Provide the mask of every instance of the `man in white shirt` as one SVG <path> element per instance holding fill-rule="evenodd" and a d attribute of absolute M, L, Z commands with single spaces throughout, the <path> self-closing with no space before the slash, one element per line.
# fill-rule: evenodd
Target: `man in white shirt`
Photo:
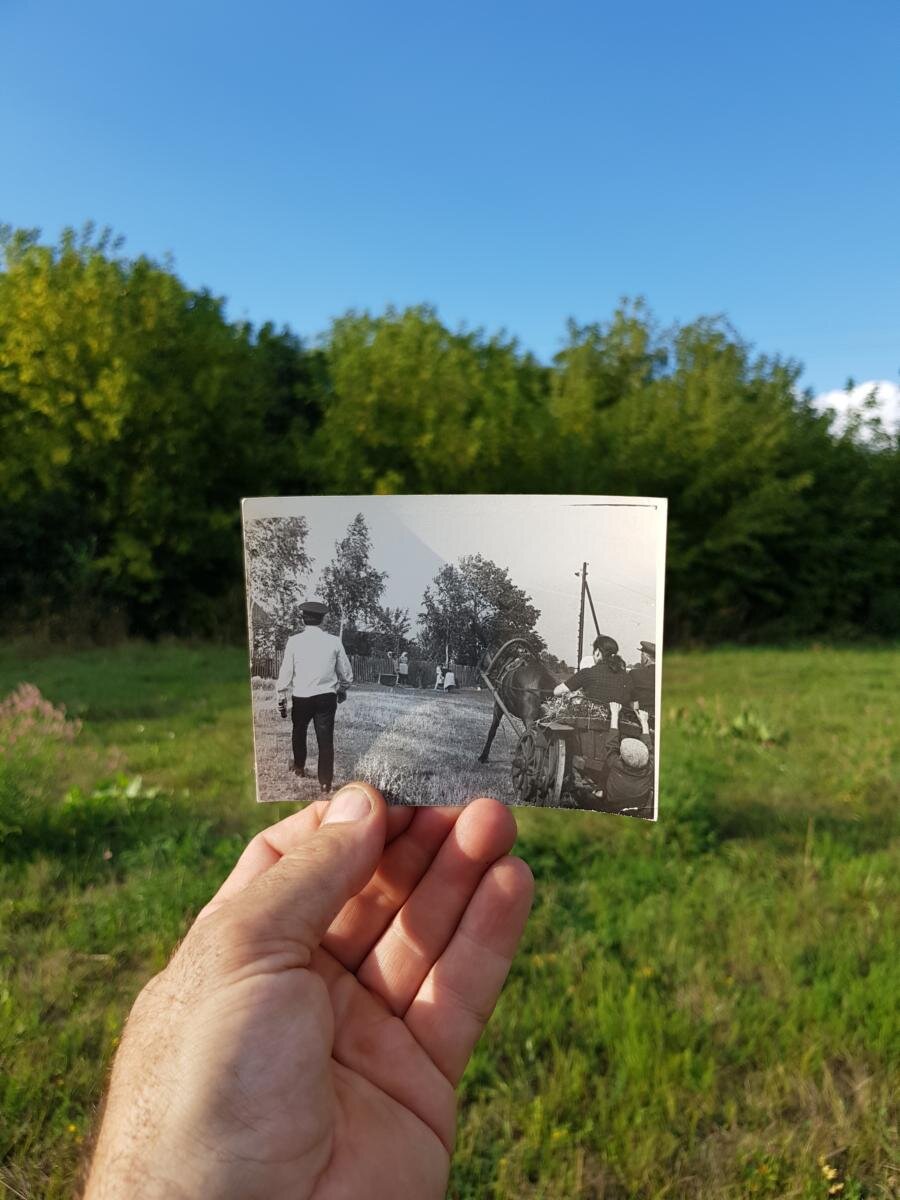
<path fill-rule="evenodd" d="M 305 628 L 288 639 L 276 685 L 279 711 L 284 719 L 287 715 L 287 697 L 291 696 L 293 772 L 301 777 L 305 775 L 308 725 L 313 720 L 318 746 L 318 779 L 322 794 L 328 794 L 332 790 L 334 767 L 334 722 L 338 701 L 346 698 L 346 688 L 353 682 L 353 672 L 340 638 L 324 631 L 321 626 L 328 607 L 320 601 L 306 601 L 301 606 Z"/>

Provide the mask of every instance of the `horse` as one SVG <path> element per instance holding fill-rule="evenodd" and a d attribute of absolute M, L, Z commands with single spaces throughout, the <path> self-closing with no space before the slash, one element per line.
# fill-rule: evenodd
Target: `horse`
<path fill-rule="evenodd" d="M 491 683 L 509 713 L 523 721 L 526 729 L 530 728 L 541 715 L 541 706 L 544 695 L 553 691 L 557 682 L 548 669 L 536 656 L 533 648 L 526 638 L 514 638 L 504 644 L 495 656 L 485 651 L 481 662 L 492 669 Z M 499 702 L 495 698 L 493 718 L 485 744 L 478 758 L 479 763 L 487 763 L 492 744 L 504 714 Z"/>

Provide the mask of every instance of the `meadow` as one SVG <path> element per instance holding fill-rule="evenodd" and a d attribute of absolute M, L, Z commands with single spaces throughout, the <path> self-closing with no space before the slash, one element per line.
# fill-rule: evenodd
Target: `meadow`
<path fill-rule="evenodd" d="M 662 721 L 660 821 L 657 825 L 588 813 L 521 810 L 519 849 L 538 881 L 535 909 L 505 992 L 463 1082 L 457 1151 L 448 1195 L 455 1200 L 514 1197 L 527 1200 L 771 1197 L 894 1197 L 898 1195 L 897 1097 L 900 1093 L 900 954 L 900 872 L 898 650 L 812 647 L 793 650 L 724 649 L 666 656 Z M 40 691 L 18 691 L 0 707 L 0 973 L 0 1181 L 13 1197 L 53 1200 L 75 1194 L 106 1070 L 131 1000 L 149 974 L 158 969 L 251 834 L 290 810 L 288 806 L 254 804 L 249 693 L 243 650 L 174 643 L 67 651 L 24 643 L 0 645 L 0 702 L 25 681 Z"/>

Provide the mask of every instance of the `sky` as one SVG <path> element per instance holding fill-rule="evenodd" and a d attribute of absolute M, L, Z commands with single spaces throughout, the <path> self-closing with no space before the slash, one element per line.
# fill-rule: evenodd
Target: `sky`
<path fill-rule="evenodd" d="M 1 0 L 4 49 L 0 91 L 5 126 L 0 171 L 0 220 L 57 234 L 90 218 L 126 236 L 125 252 L 172 257 L 184 281 L 227 297 L 229 316 L 286 325 L 313 340 L 343 311 L 431 302 L 449 325 L 504 329 L 546 362 L 558 350 L 567 320 L 605 320 L 621 296 L 644 296 L 662 325 L 722 312 L 760 352 L 789 356 L 804 363 L 802 383 L 817 394 L 843 388 L 848 378 L 897 385 L 900 368 L 900 83 L 900 6 L 894 0 L 643 3 L 454 3 L 237 4 L 232 0 L 162 0 L 141 7 L 100 0 Z"/>
<path fill-rule="evenodd" d="M 244 502 L 244 520 L 303 515 L 310 530 L 304 546 L 314 560 L 307 597 L 314 598 L 322 569 L 331 563 L 336 544 L 358 512 L 364 513 L 371 537 L 371 564 L 388 574 L 382 604 L 408 609 L 415 625 L 424 592 L 444 563 L 457 563 L 462 555 L 479 553 L 509 571 L 510 579 L 527 593 L 541 614 L 536 627 L 552 653 L 571 664 L 576 662 L 581 563 L 588 561 L 588 580 L 601 632 L 615 637 L 627 662 L 638 661 L 640 640 L 661 642 L 665 502 L 634 498 L 597 504 L 597 497 L 466 496 L 261 498 Z M 594 630 L 589 610 L 585 616 L 584 652 L 589 652 Z"/>

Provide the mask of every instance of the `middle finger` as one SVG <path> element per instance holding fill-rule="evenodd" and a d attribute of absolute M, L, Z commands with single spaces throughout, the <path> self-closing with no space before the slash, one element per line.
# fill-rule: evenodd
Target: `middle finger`
<path fill-rule="evenodd" d="M 430 807 L 417 809 L 407 828 L 386 847 L 379 865 L 371 879 L 360 892 L 349 900 L 333 922 L 321 943 L 347 970 L 355 971 L 390 924 L 428 869 L 462 812 L 462 808 Z M 389 815 L 398 810 L 389 808 Z M 409 814 L 409 808 L 399 810 Z"/>
<path fill-rule="evenodd" d="M 360 982 L 381 997 L 398 1016 L 405 1012 L 434 963 L 446 947 L 484 874 L 495 861 L 508 853 L 516 838 L 516 823 L 509 809 L 495 800 L 482 798 L 467 806 L 449 832 L 427 871 L 363 961 L 357 973 Z"/>

